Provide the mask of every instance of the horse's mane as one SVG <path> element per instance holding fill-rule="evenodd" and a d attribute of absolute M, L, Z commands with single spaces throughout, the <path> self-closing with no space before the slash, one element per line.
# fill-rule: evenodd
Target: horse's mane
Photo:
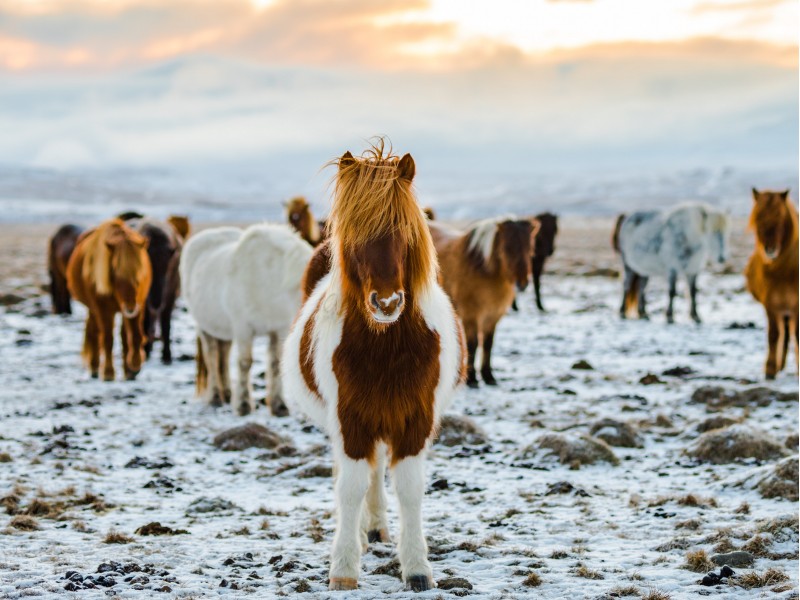
<path fill-rule="evenodd" d="M 435 280 L 437 267 L 436 253 L 424 215 L 416 199 L 410 178 L 404 177 L 399 168 L 400 160 L 390 149 L 385 150 L 384 139 L 380 139 L 359 157 L 353 157 L 348 153 L 336 161 L 338 171 L 335 181 L 334 199 L 329 222 L 339 252 L 346 253 L 366 242 L 383 236 L 400 235 L 410 247 L 407 258 L 410 281 L 412 290 L 419 291 Z"/>
<path fill-rule="evenodd" d="M 494 217 L 482 220 L 473 224 L 467 232 L 467 240 L 466 253 L 470 256 L 474 257 L 479 260 L 481 265 L 486 265 L 491 260 L 495 239 L 499 224 L 505 221 L 516 220 L 516 217 L 512 215 L 503 215 L 505 216 Z"/>
<path fill-rule="evenodd" d="M 82 273 L 85 280 L 93 285 L 99 295 L 110 295 L 112 291 L 111 274 L 113 269 L 115 276 L 133 281 L 139 281 L 145 261 L 142 260 L 142 251 L 146 242 L 142 236 L 125 225 L 124 221 L 118 218 L 113 218 L 99 225 L 85 240 L 84 259 Z"/>

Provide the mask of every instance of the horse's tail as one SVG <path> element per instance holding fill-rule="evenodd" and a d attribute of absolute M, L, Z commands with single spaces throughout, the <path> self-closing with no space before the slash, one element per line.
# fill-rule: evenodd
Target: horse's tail
<path fill-rule="evenodd" d="M 622 224 L 626 216 L 625 214 L 620 214 L 617 219 L 612 237 L 612 247 L 616 252 L 620 252 L 619 236 Z"/>
<path fill-rule="evenodd" d="M 197 340 L 196 359 L 196 390 L 198 395 L 202 395 L 206 390 L 208 383 L 208 371 L 203 352 L 200 338 L 199 335 L 196 339 Z"/>
<path fill-rule="evenodd" d="M 625 313 L 628 314 L 633 310 L 638 310 L 639 296 L 641 289 L 641 276 L 633 271 L 630 279 L 629 284 L 625 291 Z"/>

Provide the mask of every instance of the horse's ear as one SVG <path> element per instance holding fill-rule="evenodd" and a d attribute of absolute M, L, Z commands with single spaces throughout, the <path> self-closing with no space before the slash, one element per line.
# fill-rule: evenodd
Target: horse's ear
<path fill-rule="evenodd" d="M 411 155 L 407 152 L 400 160 L 397 167 L 398 169 L 399 177 L 407 180 L 412 181 L 415 175 L 415 164 Z"/>
<path fill-rule="evenodd" d="M 754 187 L 752 189 L 752 193 L 754 201 L 756 201 L 758 200 L 760 196 L 760 192 Z"/>
<path fill-rule="evenodd" d="M 787 188 L 786 190 L 781 193 L 784 199 L 784 200 L 788 200 L 790 191 L 791 190 Z"/>
<path fill-rule="evenodd" d="M 346 151 L 339 160 L 339 169 L 340 171 L 350 166 L 356 162 L 353 156 L 350 151 Z"/>
<path fill-rule="evenodd" d="M 124 231 L 120 228 L 115 228 L 109 232 L 106 238 L 105 243 L 109 248 L 112 248 L 124 241 L 126 236 Z"/>

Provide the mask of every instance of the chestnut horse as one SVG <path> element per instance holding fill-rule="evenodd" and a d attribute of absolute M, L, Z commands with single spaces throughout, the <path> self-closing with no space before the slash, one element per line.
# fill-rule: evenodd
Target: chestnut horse
<path fill-rule="evenodd" d="M 481 376 L 486 385 L 497 385 L 491 366 L 491 353 L 496 325 L 509 309 L 514 301 L 516 287 L 520 292 L 526 288 L 530 279 L 534 239 L 539 227 L 536 220 L 501 217 L 478 222 L 465 233 L 457 232 L 432 222 L 428 223 L 441 264 L 444 287 L 450 297 L 463 324 L 467 342 L 467 386 L 478 387 L 474 364 L 478 345 L 482 343 L 482 357 Z"/>
<path fill-rule="evenodd" d="M 73 252 L 79 236 L 83 232 L 83 228 L 72 224 L 65 224 L 59 228 L 49 241 L 48 254 L 48 270 L 50 278 L 50 290 L 52 302 L 52 310 L 54 314 L 72 314 L 70 294 L 67 285 L 66 269 L 70 258 Z"/>
<path fill-rule="evenodd" d="M 148 297 L 144 320 L 144 326 L 147 339 L 145 346 L 146 357 L 150 356 L 156 336 L 156 323 L 159 325 L 162 348 L 162 364 L 171 364 L 171 318 L 180 287 L 179 264 L 183 239 L 173 224 L 163 223 L 153 218 L 145 217 L 128 220 L 127 225 L 149 240 L 147 250 L 152 269 L 152 281 Z M 182 219 L 185 226 L 188 234 L 188 220 Z"/>
<path fill-rule="evenodd" d="M 386 462 L 391 469 L 400 511 L 399 558 L 404 582 L 416 592 L 434 587 L 422 523 L 421 506 L 425 488 L 424 453 L 437 431 L 439 418 L 462 379 L 464 352 L 460 325 L 450 302 L 437 282 L 437 259 L 425 219 L 411 188 L 416 166 L 409 153 L 398 159 L 379 144 L 357 159 L 347 152 L 339 160 L 331 218 L 330 271 L 313 288 L 313 293 L 304 305 L 286 341 L 283 362 L 288 401 L 293 403 L 330 435 L 334 453 L 337 528 L 332 551 L 329 586 L 333 590 L 357 589 L 361 551 L 368 541 L 389 541 L 384 484 Z"/>
<path fill-rule="evenodd" d="M 68 288 L 75 299 L 86 305 L 89 311 L 86 322 L 83 355 L 89 366 L 93 378 L 98 377 L 100 361 L 100 346 L 102 345 L 104 356 L 103 380 L 112 381 L 115 376 L 112 353 L 114 317 L 120 311 L 123 317 L 123 333 L 122 338 L 124 371 L 126 379 L 134 379 L 144 361 L 144 337 L 143 324 L 146 300 L 151 285 L 152 271 L 147 252 L 147 240 L 127 226 L 122 220 L 114 218 L 87 232 L 80 237 L 67 267 Z"/>
<path fill-rule="evenodd" d="M 752 192 L 754 201 L 749 224 L 755 235 L 756 240 L 755 249 L 746 266 L 745 273 L 747 287 L 756 300 L 764 306 L 768 323 L 768 353 L 765 365 L 765 375 L 767 379 L 774 379 L 776 373 L 784 369 L 787 358 L 790 336 L 794 339 L 796 360 L 800 351 L 798 339 L 798 216 L 796 208 L 790 199 L 788 190 L 783 192 L 759 191 L 754 188 Z"/>
<path fill-rule="evenodd" d="M 305 198 L 297 196 L 284 204 L 288 222 L 301 236 L 305 241 L 315 247 L 322 243 L 327 235 L 326 231 L 327 227 L 326 221 L 316 221 L 311 212 L 310 207 Z"/>

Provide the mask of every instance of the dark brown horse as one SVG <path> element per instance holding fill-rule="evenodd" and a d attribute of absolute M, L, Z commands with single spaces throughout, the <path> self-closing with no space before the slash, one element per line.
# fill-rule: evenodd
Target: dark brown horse
<path fill-rule="evenodd" d="M 750 227 L 756 234 L 756 247 L 746 266 L 745 273 L 747 288 L 764 307 L 768 324 L 768 353 L 765 365 L 765 377 L 773 380 L 777 373 L 785 368 L 790 339 L 794 339 L 796 360 L 800 351 L 798 344 L 798 310 L 799 306 L 798 287 L 798 218 L 797 211 L 789 196 L 788 190 L 783 192 L 761 191 L 753 189 L 753 207 L 750 219 Z"/>
<path fill-rule="evenodd" d="M 284 204 L 288 222 L 301 236 L 306 242 L 315 247 L 321 244 L 327 238 L 327 225 L 326 221 L 319 221 L 315 220 L 311 212 L 309 204 L 304 197 L 297 196 Z"/>
<path fill-rule="evenodd" d="M 555 250 L 555 240 L 558 230 L 557 216 L 551 213 L 546 212 L 536 215 L 535 219 L 539 222 L 540 226 L 536 234 L 534 248 L 534 254 L 532 260 L 532 269 L 533 287 L 537 308 L 541 311 L 545 311 L 541 300 L 540 289 L 540 282 L 545 263 L 548 258 L 552 256 Z"/>
<path fill-rule="evenodd" d="M 497 385 L 491 366 L 491 355 L 495 327 L 511 306 L 516 290 L 522 291 L 527 287 L 531 274 L 531 259 L 538 223 L 531 219 L 496 218 L 479 222 L 466 232 L 452 231 L 434 222 L 428 222 L 439 259 L 444 289 L 450 297 L 463 323 L 467 346 L 467 386 L 478 387 L 474 363 L 478 345 L 482 344 L 482 358 L 481 375 L 486 385 Z"/>
<path fill-rule="evenodd" d="M 49 241 L 48 258 L 48 268 L 50 279 L 50 290 L 52 302 L 52 310 L 54 314 L 72 314 L 71 297 L 68 289 L 66 272 L 68 263 L 80 235 L 83 231 L 82 227 L 72 224 L 65 224 L 59 228 Z"/>
<path fill-rule="evenodd" d="M 152 282 L 148 296 L 144 320 L 144 326 L 147 339 L 144 347 L 147 356 L 150 356 L 156 336 L 156 323 L 159 324 L 162 347 L 162 363 L 171 364 L 171 317 L 180 288 L 179 265 L 183 242 L 174 226 L 148 217 L 131 219 L 127 222 L 128 226 L 148 240 L 147 252 L 152 266 Z"/>

